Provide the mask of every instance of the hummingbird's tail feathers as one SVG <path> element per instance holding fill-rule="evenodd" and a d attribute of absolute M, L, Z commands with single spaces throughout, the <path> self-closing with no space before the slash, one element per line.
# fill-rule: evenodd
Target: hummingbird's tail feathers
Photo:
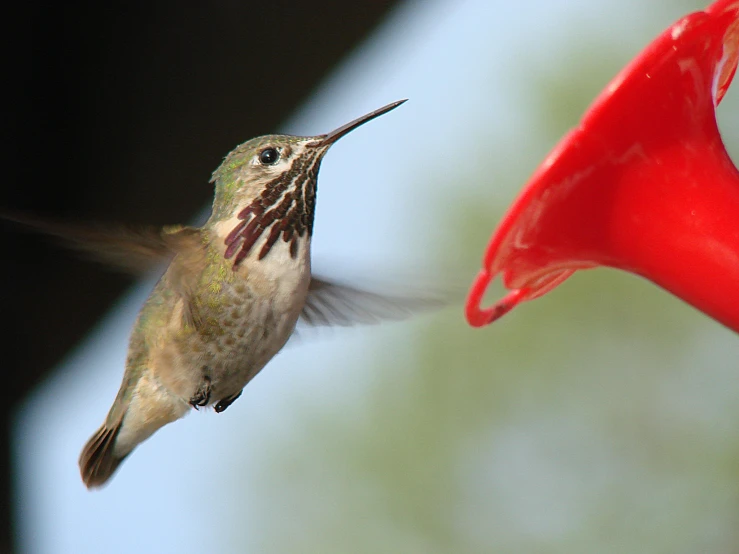
<path fill-rule="evenodd" d="M 104 423 L 87 443 L 81 453 L 79 460 L 80 473 L 85 486 L 89 489 L 102 486 L 108 481 L 126 456 L 119 456 L 114 453 L 115 442 L 122 425 L 122 419 L 112 428 Z"/>

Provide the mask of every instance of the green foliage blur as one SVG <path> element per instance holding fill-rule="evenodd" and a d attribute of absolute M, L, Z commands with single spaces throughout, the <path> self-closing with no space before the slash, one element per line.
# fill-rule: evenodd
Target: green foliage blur
<path fill-rule="evenodd" d="M 460 305 L 414 323 L 375 331 L 379 337 L 353 358 L 336 362 L 357 379 L 333 406 L 300 394 L 292 399 L 294 427 L 275 434 L 267 451 L 253 452 L 245 445 L 243 457 L 259 458 L 262 471 L 239 480 L 245 503 L 254 500 L 248 537 L 239 535 L 238 513 L 231 524 L 233 544 L 252 544 L 258 552 L 345 553 L 660 553 L 739 553 L 739 382 L 737 375 L 738 344 L 735 335 L 646 281 L 612 270 L 581 271 L 549 295 L 520 307 L 493 326 L 475 331 L 464 322 Z M 488 238 L 518 188 L 613 75 L 644 45 L 592 30 L 551 46 L 551 60 L 514 59 L 520 77 L 513 84 L 531 105 L 526 128 L 509 137 L 482 129 L 470 129 L 499 156 L 481 156 L 463 178 L 480 183 L 478 197 L 468 198 L 453 211 L 439 204 L 442 231 L 428 245 L 445 269 L 449 251 L 461 257 L 460 269 L 471 281 Z M 674 19 L 676 5 L 691 12 L 694 2 L 651 3 L 638 23 L 655 35 Z M 736 93 L 730 93 L 720 111 L 723 133 L 733 153 L 739 148 Z M 433 180 L 435 160 L 422 160 L 417 179 Z M 493 183 L 506 183 L 509 189 L 493 191 Z"/>

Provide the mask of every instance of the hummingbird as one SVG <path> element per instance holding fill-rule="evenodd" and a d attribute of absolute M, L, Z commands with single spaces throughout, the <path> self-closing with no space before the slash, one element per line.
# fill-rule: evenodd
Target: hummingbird
<path fill-rule="evenodd" d="M 347 325 L 402 318 L 424 308 L 440 305 L 433 296 L 388 296 L 320 278 L 311 271 L 311 246 L 319 165 L 332 144 L 356 128 L 398 107 L 405 99 L 384 106 L 321 136 L 267 135 L 251 139 L 231 151 L 212 175 L 215 191 L 210 218 L 201 226 L 99 227 L 72 225 L 51 225 L 15 218 L 44 232 L 56 234 L 111 264 L 141 270 L 156 262 L 169 263 L 139 313 L 131 333 L 122 384 L 104 422 L 85 445 L 78 460 L 82 481 L 90 489 L 105 485 L 131 452 L 160 428 L 182 417 L 191 410 L 212 406 L 220 414 L 239 398 L 245 385 L 286 345 L 299 323 L 305 326 Z"/>

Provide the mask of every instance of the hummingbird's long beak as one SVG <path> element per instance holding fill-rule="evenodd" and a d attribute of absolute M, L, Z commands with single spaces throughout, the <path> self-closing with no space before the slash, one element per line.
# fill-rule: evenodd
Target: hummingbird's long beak
<path fill-rule="evenodd" d="M 313 145 L 317 147 L 328 147 L 339 139 L 358 127 L 394 109 L 408 100 L 404 99 L 389 104 L 360 117 L 344 125 L 325 135 L 321 136 L 321 140 Z"/>

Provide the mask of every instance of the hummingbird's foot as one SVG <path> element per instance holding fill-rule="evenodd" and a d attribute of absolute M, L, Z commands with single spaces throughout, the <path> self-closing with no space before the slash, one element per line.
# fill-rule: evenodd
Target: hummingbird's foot
<path fill-rule="evenodd" d="M 235 394 L 228 397 L 224 398 L 217 402 L 214 408 L 216 413 L 220 413 L 224 411 L 236 400 L 240 397 L 243 391 L 243 390 Z"/>
<path fill-rule="evenodd" d="M 211 380 L 208 376 L 204 376 L 199 388 L 191 398 L 189 402 L 191 406 L 197 410 L 199 407 L 209 405 L 211 394 Z"/>

